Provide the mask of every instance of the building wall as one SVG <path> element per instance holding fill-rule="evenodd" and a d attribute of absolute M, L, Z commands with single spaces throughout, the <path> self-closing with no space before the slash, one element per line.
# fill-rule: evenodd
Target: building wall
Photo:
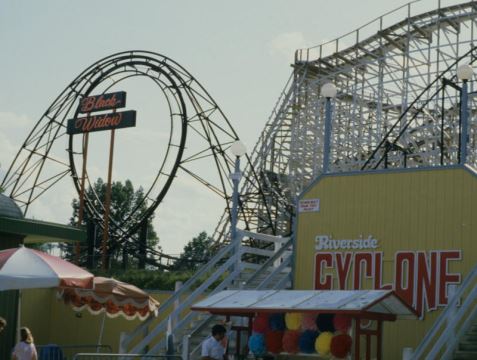
<path fill-rule="evenodd" d="M 23 291 L 22 302 L 22 325 L 31 328 L 36 345 L 56 344 L 64 346 L 94 345 L 98 343 L 103 315 L 92 315 L 86 310 L 77 313 L 69 306 L 58 300 L 55 289 L 32 289 Z M 113 352 L 118 352 L 120 333 L 132 331 L 140 324 L 140 320 L 127 320 L 122 317 L 112 318 L 105 317 L 105 322 L 102 344 L 110 345 Z M 152 296 L 162 304 L 171 296 L 172 292 L 166 291 L 152 291 Z M 72 354 L 78 352 L 95 352 L 95 348 L 91 347 L 71 349 Z M 166 317 L 167 313 L 160 312 L 154 323 L 157 323 Z"/>
<path fill-rule="evenodd" d="M 442 168 L 426 170 L 395 171 L 323 176 L 304 192 L 301 199 L 320 199 L 320 211 L 299 213 L 296 228 L 296 244 L 294 282 L 294 289 L 335 288 L 340 288 L 350 289 L 354 288 L 371 289 L 390 284 L 415 306 L 419 307 L 422 301 L 423 311 L 422 320 L 399 320 L 393 323 L 386 323 L 384 329 L 384 350 L 386 359 L 400 359 L 403 347 L 416 347 L 443 308 L 446 298 L 444 290 L 462 281 L 477 261 L 477 243 L 474 239 L 477 228 L 477 178 L 470 170 L 463 168 Z M 375 240 L 375 248 L 369 245 L 361 249 L 353 249 L 351 242 L 332 243 L 325 240 L 355 240 L 370 238 Z M 427 294 L 430 299 L 428 306 L 423 293 Z M 382 265 L 382 275 L 379 279 L 379 265 Z M 328 249 L 326 244 L 340 247 Z"/>

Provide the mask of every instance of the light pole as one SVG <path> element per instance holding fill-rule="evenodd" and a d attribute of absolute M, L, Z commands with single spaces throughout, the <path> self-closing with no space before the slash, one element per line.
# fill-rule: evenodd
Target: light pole
<path fill-rule="evenodd" d="M 329 168 L 330 156 L 331 134 L 331 99 L 336 96 L 337 92 L 335 85 L 331 83 L 327 83 L 322 86 L 321 91 L 321 96 L 326 97 L 325 110 L 325 120 L 324 139 L 323 162 L 323 173 L 327 173 Z"/>
<path fill-rule="evenodd" d="M 473 68 L 469 65 L 465 64 L 458 67 L 457 70 L 457 77 L 463 81 L 461 93 L 460 114 L 461 123 L 460 144 L 460 153 L 459 164 L 465 164 L 467 155 L 468 129 L 468 81 L 472 78 L 473 74 Z"/>
<path fill-rule="evenodd" d="M 237 258 L 236 265 L 234 270 L 239 272 L 240 256 L 239 252 L 240 248 L 240 241 L 237 237 L 237 226 L 238 212 L 239 188 L 239 183 L 241 178 L 240 165 L 240 157 L 246 153 L 246 147 L 241 141 L 237 140 L 231 145 L 230 149 L 231 153 L 235 156 L 235 163 L 234 172 L 229 175 L 233 183 L 232 205 L 231 214 L 231 241 L 234 246 L 234 251 Z"/>

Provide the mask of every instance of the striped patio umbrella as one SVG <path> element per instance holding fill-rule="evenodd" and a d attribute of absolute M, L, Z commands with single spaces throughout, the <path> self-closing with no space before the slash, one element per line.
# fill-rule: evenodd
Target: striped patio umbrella
<path fill-rule="evenodd" d="M 40 251 L 20 246 L 21 247 L 0 251 L 0 291 L 5 290 L 19 290 L 17 317 L 17 342 L 20 338 L 21 312 L 21 289 L 44 288 L 53 288 L 57 287 L 66 288 L 92 288 L 94 275 L 73 264 L 58 257 L 50 255 Z"/>
<path fill-rule="evenodd" d="M 106 316 L 110 318 L 121 316 L 129 320 L 137 319 L 144 320 L 150 316 L 157 316 L 158 312 L 159 302 L 157 301 L 146 292 L 133 285 L 110 278 L 98 277 L 94 277 L 94 285 L 92 289 L 61 289 L 58 294 L 58 297 L 63 299 L 64 303 L 71 305 L 75 311 L 81 311 L 85 309 L 95 315 L 103 313 L 99 334 L 98 344 L 101 346 L 104 329 Z"/>
<path fill-rule="evenodd" d="M 85 309 L 95 315 L 102 313 L 111 318 L 121 316 L 129 320 L 137 319 L 144 320 L 151 315 L 157 316 L 159 303 L 146 292 L 133 285 L 110 278 L 100 277 L 94 277 L 94 285 L 92 289 L 61 289 L 57 295 L 64 300 L 65 304 L 71 305 L 75 311 L 81 311 Z"/>
<path fill-rule="evenodd" d="M 52 288 L 56 287 L 69 288 L 92 288 L 94 275 L 75 265 L 58 257 L 50 255 L 40 251 L 22 247 L 0 251 L 0 291 L 5 290 L 17 290 L 35 288 Z"/>

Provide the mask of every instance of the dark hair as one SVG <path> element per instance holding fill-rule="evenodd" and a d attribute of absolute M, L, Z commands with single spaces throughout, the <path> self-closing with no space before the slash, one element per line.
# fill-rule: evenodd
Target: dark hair
<path fill-rule="evenodd" d="M 224 334 L 226 333 L 226 329 L 223 325 L 217 324 L 212 327 L 212 336 L 214 336 L 220 334 Z"/>

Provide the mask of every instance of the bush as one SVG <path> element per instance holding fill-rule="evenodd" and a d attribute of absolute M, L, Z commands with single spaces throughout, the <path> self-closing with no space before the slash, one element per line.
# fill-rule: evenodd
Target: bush
<path fill-rule="evenodd" d="M 193 276 L 193 272 L 183 271 L 161 271 L 159 270 L 155 271 L 149 270 L 130 269 L 126 270 L 111 270 L 107 271 L 99 270 L 91 270 L 97 276 L 111 277 L 117 280 L 132 284 L 142 289 L 167 290 L 174 291 L 176 281 L 186 282 L 189 278 Z"/>

